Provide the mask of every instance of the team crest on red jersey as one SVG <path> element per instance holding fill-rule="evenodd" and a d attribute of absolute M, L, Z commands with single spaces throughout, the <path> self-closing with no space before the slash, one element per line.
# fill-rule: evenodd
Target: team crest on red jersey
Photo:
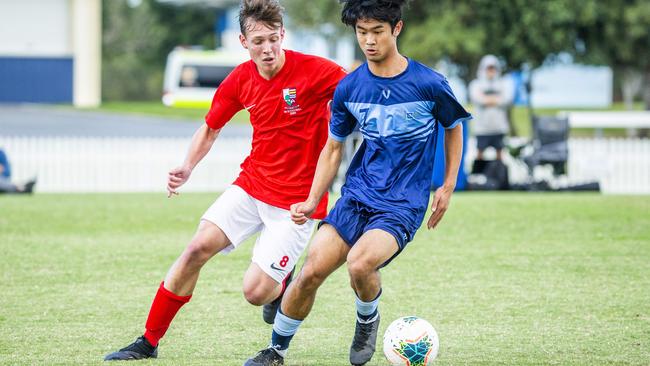
<path fill-rule="evenodd" d="M 292 115 L 296 113 L 301 110 L 300 106 L 298 105 L 296 100 L 297 98 L 297 88 L 285 88 L 282 90 L 283 94 L 283 99 L 285 103 L 284 113 L 288 113 Z"/>
<path fill-rule="evenodd" d="M 285 102 L 288 106 L 292 106 L 295 102 L 296 96 L 296 88 L 285 88 L 287 89 L 283 89 L 283 98 Z"/>

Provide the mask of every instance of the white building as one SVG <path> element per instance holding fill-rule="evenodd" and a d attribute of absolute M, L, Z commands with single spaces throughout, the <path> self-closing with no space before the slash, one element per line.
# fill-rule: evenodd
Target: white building
<path fill-rule="evenodd" d="M 0 102 L 9 103 L 31 102 L 36 103 L 72 103 L 76 106 L 83 107 L 98 106 L 101 100 L 101 0 L 0 0 Z"/>

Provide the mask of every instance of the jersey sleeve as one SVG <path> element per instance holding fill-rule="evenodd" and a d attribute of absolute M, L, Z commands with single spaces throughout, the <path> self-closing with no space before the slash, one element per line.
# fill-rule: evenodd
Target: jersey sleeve
<path fill-rule="evenodd" d="M 345 105 L 347 94 L 345 86 L 341 83 L 336 88 L 331 105 L 330 137 L 336 141 L 343 142 L 348 135 L 352 133 L 356 124 L 356 120 L 352 114 L 349 111 Z"/>
<path fill-rule="evenodd" d="M 239 94 L 238 81 L 241 68 L 237 68 L 231 72 L 218 87 L 214 95 L 210 109 L 205 117 L 206 124 L 212 129 L 220 129 L 232 118 L 234 114 L 244 108 L 238 98 Z"/>
<path fill-rule="evenodd" d="M 434 97 L 435 101 L 433 113 L 434 117 L 447 129 L 453 128 L 458 124 L 464 121 L 472 118 L 472 117 L 457 100 L 446 78 L 443 78 L 437 85 Z"/>
<path fill-rule="evenodd" d="M 323 70 L 319 70 L 320 81 L 319 84 L 322 85 L 322 96 L 329 99 L 332 99 L 337 86 L 339 83 L 347 74 L 346 70 L 337 64 L 330 61 L 325 62 Z"/>

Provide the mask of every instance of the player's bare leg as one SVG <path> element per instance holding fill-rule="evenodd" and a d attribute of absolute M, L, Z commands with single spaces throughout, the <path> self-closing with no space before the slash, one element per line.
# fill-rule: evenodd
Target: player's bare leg
<path fill-rule="evenodd" d="M 168 272 L 155 297 L 147 320 L 145 334 L 129 345 L 117 351 L 106 356 L 104 360 L 133 360 L 157 357 L 158 342 L 165 333 L 177 311 L 188 302 L 195 287 L 201 269 L 205 263 L 217 253 L 227 247 L 231 243 L 221 229 L 213 223 L 202 220 L 193 238 L 180 256 L 174 263 Z"/>
<path fill-rule="evenodd" d="M 502 149 L 497 149 L 496 152 L 496 160 L 502 161 L 503 159 Z"/>
<path fill-rule="evenodd" d="M 215 224 L 202 219 L 196 233 L 193 238 L 180 256 L 174 263 L 166 275 L 164 282 L 164 287 L 173 293 L 180 296 L 187 296 L 192 294 L 198 279 L 201 268 L 216 254 L 228 246 L 230 242 L 223 231 Z"/>
<path fill-rule="evenodd" d="M 283 313 L 291 318 L 301 320 L 307 317 L 314 303 L 317 290 L 329 275 L 337 269 L 344 263 L 350 248 L 331 225 L 324 224 L 315 235 L 312 243 L 309 249 L 307 258 L 299 274 L 289 287 L 282 302 L 281 308 Z"/>
<path fill-rule="evenodd" d="M 244 276 L 243 285 L 243 293 L 247 301 L 253 305 L 260 306 L 268 303 L 275 299 L 279 296 L 282 289 L 282 283 L 279 283 L 267 274 L 255 263 L 251 263 Z"/>
<path fill-rule="evenodd" d="M 263 305 L 263 320 L 269 324 L 273 324 L 277 312 L 283 297 L 283 293 L 292 280 L 294 271 L 293 270 L 280 282 L 278 282 L 262 270 L 257 263 L 251 263 L 244 277 L 243 286 L 243 290 L 244 296 L 249 303 L 258 306 Z"/>
<path fill-rule="evenodd" d="M 245 366 L 252 366 L 282 365 L 285 352 L 292 337 L 299 324 L 309 313 L 314 303 L 316 292 L 328 276 L 343 264 L 350 249 L 332 226 L 324 224 L 315 235 L 308 252 L 307 258 L 300 272 L 287 289 L 281 304 L 281 312 L 275 319 L 272 346 L 261 351 L 254 357 L 246 361 Z M 293 327 L 293 333 L 289 334 L 285 333 L 287 323 Z"/>
<path fill-rule="evenodd" d="M 377 229 L 372 229 L 363 234 L 347 255 L 347 265 L 352 287 L 357 297 L 357 318 L 354 337 L 350 350 L 350 364 L 355 365 L 362 365 L 370 361 L 375 351 L 376 341 L 380 318 L 378 310 L 378 303 L 381 292 L 381 282 L 378 267 L 391 258 L 399 249 L 396 239 L 393 235 L 385 231 Z"/>

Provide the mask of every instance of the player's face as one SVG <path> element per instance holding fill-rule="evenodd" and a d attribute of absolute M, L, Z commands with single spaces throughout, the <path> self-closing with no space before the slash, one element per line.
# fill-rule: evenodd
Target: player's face
<path fill-rule="evenodd" d="M 270 28 L 266 24 L 261 22 L 249 21 L 245 35 L 240 35 L 240 41 L 243 47 L 248 50 L 251 58 L 256 65 L 260 73 L 269 77 L 275 75 L 281 68 L 284 62 L 284 56 L 282 50 L 282 43 L 285 32 L 284 27 Z"/>
<path fill-rule="evenodd" d="M 402 27 L 402 21 L 399 22 L 392 31 L 389 23 L 371 19 L 359 19 L 355 27 L 356 36 L 360 47 L 368 61 L 376 62 L 380 62 L 384 60 L 392 54 L 397 52 L 397 45 L 396 41 Z"/>

